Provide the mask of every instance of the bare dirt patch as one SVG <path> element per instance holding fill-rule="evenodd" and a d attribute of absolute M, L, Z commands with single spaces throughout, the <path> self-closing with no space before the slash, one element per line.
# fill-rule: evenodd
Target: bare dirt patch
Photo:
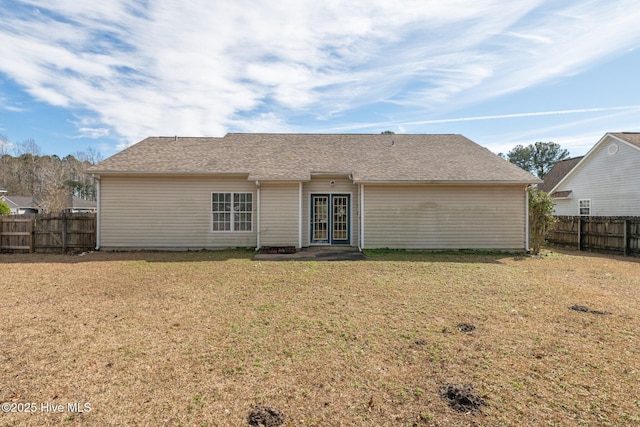
<path fill-rule="evenodd" d="M 457 323 L 457 328 L 460 332 L 467 333 L 474 331 L 476 328 L 474 325 L 466 323 L 459 323 L 458 325 Z"/>
<path fill-rule="evenodd" d="M 494 254 L 367 253 L 368 261 L 302 261 L 274 263 L 254 260 L 252 251 L 174 253 L 88 253 L 83 256 L 59 255 L 0 255 L 0 403 L 37 403 L 37 413 L 0 412 L 0 425 L 23 426 L 183 425 L 248 426 L 250 410 L 262 406 L 285 413 L 284 426 L 309 425 L 443 426 L 600 425 L 632 426 L 640 424 L 640 404 L 636 398 L 640 379 L 640 264 L 636 259 L 555 252 L 539 258 Z M 487 403 L 476 416 L 454 410 L 439 395 L 443 384 L 471 384 Z M 614 314 L 597 316 L 567 309 L 579 302 Z M 67 403 L 90 404 L 90 412 L 67 409 Z M 462 321 L 479 328 L 470 333 L 461 332 L 457 326 Z M 41 405 L 64 406 L 65 412 L 43 411 Z M 255 415 L 255 422 L 268 422 L 266 410 Z"/>
<path fill-rule="evenodd" d="M 472 385 L 466 384 L 446 384 L 440 388 L 439 392 L 442 399 L 453 409 L 458 412 L 475 414 L 486 404 L 485 400 L 475 392 Z"/>
<path fill-rule="evenodd" d="M 248 424 L 253 427 L 277 427 L 281 425 L 285 422 L 285 417 L 283 413 L 277 409 L 268 406 L 258 405 L 252 409 L 248 417 Z"/>

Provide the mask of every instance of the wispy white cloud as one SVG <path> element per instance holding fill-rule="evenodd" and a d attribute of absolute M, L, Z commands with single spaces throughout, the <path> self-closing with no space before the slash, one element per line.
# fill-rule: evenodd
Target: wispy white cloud
<path fill-rule="evenodd" d="M 537 112 L 530 112 L 506 114 L 481 116 L 442 119 L 438 119 L 412 122 L 407 122 L 403 125 L 422 125 L 427 124 L 450 123 L 471 121 L 490 120 L 517 118 L 564 115 L 574 114 L 597 113 L 609 111 L 616 111 L 621 110 L 630 111 L 640 111 L 640 105 L 635 105 L 633 106 L 610 107 L 574 109 L 564 110 L 547 111 Z"/>
<path fill-rule="evenodd" d="M 548 116 L 581 115 L 592 113 L 623 112 L 615 115 L 639 114 L 640 110 L 640 105 L 632 105 L 630 106 L 608 107 L 600 107 L 560 110 L 529 112 L 490 115 L 434 119 L 413 121 L 393 120 L 369 122 L 352 123 L 345 125 L 332 127 L 330 131 L 337 132 L 349 132 L 394 127 L 398 127 L 398 129 L 405 129 L 419 126 L 439 124 L 487 121 L 515 119 L 543 117 Z M 592 115 L 585 119 L 581 119 L 577 122 L 566 123 L 562 126 L 573 126 L 577 123 L 583 124 L 604 118 L 609 119 L 614 115 L 608 114 L 604 115 L 600 114 L 600 119 L 596 118 Z M 524 130 L 519 130 L 519 136 L 528 136 L 528 132 Z M 539 133 L 543 129 L 537 128 L 534 132 Z"/>
<path fill-rule="evenodd" d="M 11 112 L 16 112 L 18 113 L 27 111 L 27 109 L 25 108 L 14 106 L 16 105 L 11 105 L 11 103 L 5 99 L 1 97 L 0 98 L 0 110 L 3 110 Z"/>
<path fill-rule="evenodd" d="M 527 145 L 537 141 L 552 141 L 569 150 L 572 156 L 585 154 L 606 132 L 629 131 L 640 131 L 638 120 L 640 113 L 640 106 L 625 107 L 584 109 L 585 114 L 580 114 L 578 109 L 571 113 L 576 118 L 569 120 L 562 120 L 549 124 L 542 121 L 534 123 L 530 128 L 519 128 L 503 132 L 499 131 L 482 135 L 478 135 L 476 140 L 494 152 L 507 152 L 517 145 Z M 624 124 L 623 127 L 611 127 L 611 123 Z M 531 116 L 540 121 L 542 116 Z M 495 129 L 504 129 L 504 127 L 498 127 Z"/>
<path fill-rule="evenodd" d="M 331 120 L 373 103 L 392 105 L 413 117 L 452 112 L 461 107 L 567 75 L 576 74 L 591 64 L 638 46 L 640 27 L 635 22 L 636 0 L 555 2 L 548 0 L 513 2 L 494 0 L 406 0 L 400 3 L 383 0 L 319 2 L 308 0 L 210 2 L 206 0 L 149 2 L 118 0 L 95 2 L 79 0 L 26 0 L 0 12 L 0 72 L 23 87 L 34 99 L 88 113 L 91 122 L 78 124 L 78 133 L 99 137 L 110 131 L 129 143 L 149 135 L 220 135 L 228 131 L 269 131 L 296 130 L 289 117 L 306 118 L 308 123 Z M 578 110 L 401 122 L 391 120 L 389 126 L 408 127 L 412 125 L 586 112 Z"/>
<path fill-rule="evenodd" d="M 105 128 L 78 128 L 79 134 L 76 138 L 99 138 L 110 135 L 109 129 Z"/>

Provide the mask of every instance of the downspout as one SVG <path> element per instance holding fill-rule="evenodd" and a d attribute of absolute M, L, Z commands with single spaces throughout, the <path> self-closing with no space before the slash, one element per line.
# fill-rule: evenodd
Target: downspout
<path fill-rule="evenodd" d="M 530 237 L 529 214 L 529 186 L 526 186 L 525 189 L 525 249 L 526 253 L 530 253 L 530 248 L 529 243 Z"/>
<path fill-rule="evenodd" d="M 302 218 L 303 210 L 302 206 L 303 192 L 303 185 L 301 181 L 299 184 L 299 202 L 298 223 L 299 228 L 298 245 L 298 249 L 302 249 L 302 237 L 303 235 L 302 224 L 303 216 Z"/>
<path fill-rule="evenodd" d="M 260 241 L 260 235 L 261 231 L 260 224 L 261 224 L 260 219 L 260 211 L 261 213 L 260 206 L 260 182 L 256 180 L 257 194 L 257 214 L 256 225 L 257 229 L 256 236 L 256 243 L 257 245 L 255 249 L 257 251 L 259 250 L 261 246 Z"/>
<path fill-rule="evenodd" d="M 361 253 L 364 247 L 364 185 L 359 183 L 359 194 L 360 198 L 359 205 L 360 216 L 359 239 L 359 244 L 358 248 Z"/>
<path fill-rule="evenodd" d="M 99 175 L 93 178 L 96 180 L 96 196 L 97 200 L 96 223 L 96 245 L 95 249 L 96 251 L 100 250 L 100 242 L 101 230 L 100 226 L 101 222 L 100 220 L 101 216 L 101 208 L 100 185 L 100 177 Z"/>

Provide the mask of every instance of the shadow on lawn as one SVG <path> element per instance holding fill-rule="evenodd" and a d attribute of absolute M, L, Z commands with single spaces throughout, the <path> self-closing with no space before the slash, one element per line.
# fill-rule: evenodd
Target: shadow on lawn
<path fill-rule="evenodd" d="M 369 261 L 391 261 L 414 262 L 476 263 L 484 263 L 499 264 L 506 258 L 516 260 L 526 260 L 529 256 L 524 251 L 516 252 L 485 250 L 463 250 L 427 251 L 384 249 L 364 250 L 364 252 Z"/>
<path fill-rule="evenodd" d="M 203 262 L 251 259 L 255 255 L 255 251 L 249 249 L 239 248 L 241 249 L 217 250 L 179 251 L 95 251 L 76 253 L 52 254 L 44 253 L 22 254 L 0 254 L 0 264 L 21 263 L 25 264 L 36 263 L 64 263 L 68 264 L 94 262 L 135 261 L 168 263 L 173 262 Z"/>
<path fill-rule="evenodd" d="M 590 258 L 609 259 L 615 259 L 622 260 L 630 262 L 640 263 L 640 257 L 636 256 L 625 256 L 621 254 L 608 252 L 586 251 L 585 250 L 581 251 L 567 246 L 557 245 L 548 245 L 544 248 L 550 253 L 556 253 L 564 255 L 577 256 Z"/>
<path fill-rule="evenodd" d="M 94 262 L 140 261 L 153 263 L 210 262 L 236 260 L 254 260 L 256 253 L 253 249 L 238 248 L 223 250 L 170 251 L 94 251 L 78 253 L 52 254 L 41 253 L 27 254 L 0 254 L 0 264 L 8 264 L 61 263 L 68 264 Z M 361 258 L 354 260 L 351 253 L 345 252 L 348 256 L 343 259 L 339 256 L 326 257 L 320 256 L 310 259 L 302 257 L 287 259 L 283 257 L 277 261 L 292 262 L 330 262 L 339 261 L 362 262 L 386 262 L 390 261 L 411 262 L 488 263 L 499 264 L 506 258 L 518 260 L 525 260 L 527 255 L 522 252 L 518 253 L 510 252 L 466 250 L 456 251 L 422 251 L 378 249 L 364 251 L 364 255 L 356 252 Z M 254 261 L 265 261 L 259 258 Z"/>
<path fill-rule="evenodd" d="M 0 253 L 0 264 L 64 263 L 68 264 L 94 262 L 139 261 L 154 263 L 209 262 L 236 260 L 246 260 L 265 261 L 258 258 L 254 259 L 256 252 L 252 249 L 244 248 L 221 250 L 159 251 L 96 251 L 77 253 L 53 254 L 40 253 L 28 254 L 20 254 Z M 425 251 L 389 249 L 363 250 L 365 259 L 351 260 L 351 262 L 409 262 L 470 263 L 502 264 L 506 259 L 517 261 L 532 258 L 524 252 L 514 252 L 483 250 Z M 633 262 L 640 262 L 639 258 L 621 256 L 608 254 L 585 252 L 559 248 L 553 248 L 541 257 L 555 254 L 607 259 L 615 258 Z M 299 258 L 283 259 L 277 260 L 287 262 L 329 262 L 350 260 L 337 257 L 333 258 L 320 256 L 314 259 Z"/>

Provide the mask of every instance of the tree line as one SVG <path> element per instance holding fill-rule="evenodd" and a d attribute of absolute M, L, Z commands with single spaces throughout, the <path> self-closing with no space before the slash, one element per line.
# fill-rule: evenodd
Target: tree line
<path fill-rule="evenodd" d="M 0 135 L 0 185 L 6 189 L 8 195 L 33 197 L 45 212 L 58 212 L 67 207 L 71 195 L 87 200 L 96 200 L 97 193 L 96 181 L 92 175 L 83 173 L 88 167 L 102 160 L 101 154 L 92 148 L 62 157 L 55 155 L 43 155 L 42 150 L 32 138 L 20 143 L 11 143 L 4 137 Z"/>
<path fill-rule="evenodd" d="M 518 145 L 506 154 L 499 153 L 499 155 L 512 163 L 542 179 L 547 175 L 556 162 L 569 158 L 569 151 L 562 148 L 559 144 L 552 142 L 536 142 L 527 146 Z"/>

